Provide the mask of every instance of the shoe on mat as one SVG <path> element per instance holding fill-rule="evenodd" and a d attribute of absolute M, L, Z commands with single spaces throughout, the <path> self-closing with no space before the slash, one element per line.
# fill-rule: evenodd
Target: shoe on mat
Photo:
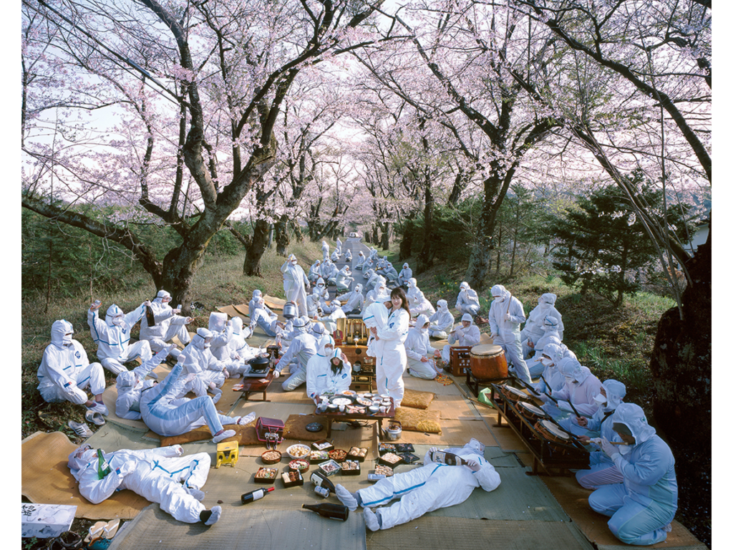
<path fill-rule="evenodd" d="M 98 412 L 91 410 L 87 410 L 85 414 L 85 420 L 99 426 L 105 425 L 105 421 L 102 415 Z"/>
<path fill-rule="evenodd" d="M 102 415 L 108 416 L 109 412 L 106 406 L 102 403 L 97 402 L 95 401 L 93 406 L 91 407 L 87 407 L 87 410 L 100 413 Z"/>
<path fill-rule="evenodd" d="M 83 423 L 78 423 L 73 421 L 69 421 L 68 424 L 71 429 L 80 437 L 85 438 L 92 437 L 93 433 L 89 428 L 87 424 Z"/>
<path fill-rule="evenodd" d="M 236 435 L 236 432 L 233 430 L 226 430 L 217 436 L 215 436 L 211 439 L 214 443 L 218 443 L 224 440 L 225 439 L 232 437 Z"/>

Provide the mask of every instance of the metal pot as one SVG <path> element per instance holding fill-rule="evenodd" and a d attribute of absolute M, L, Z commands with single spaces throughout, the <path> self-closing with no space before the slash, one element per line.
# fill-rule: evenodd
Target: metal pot
<path fill-rule="evenodd" d="M 384 431 L 386 435 L 386 439 L 391 441 L 395 441 L 400 439 L 402 432 L 401 422 L 394 420 L 389 420 L 387 428 Z M 394 429 L 391 428 L 394 427 Z"/>
<path fill-rule="evenodd" d="M 296 317 L 296 304 L 293 302 L 287 302 L 284 307 L 283 310 L 283 316 L 287 319 L 292 319 L 292 318 Z"/>

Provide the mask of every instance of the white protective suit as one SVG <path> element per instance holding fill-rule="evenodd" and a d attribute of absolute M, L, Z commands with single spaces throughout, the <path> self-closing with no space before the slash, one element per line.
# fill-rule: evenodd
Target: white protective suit
<path fill-rule="evenodd" d="M 352 313 L 359 313 L 364 307 L 364 297 L 362 293 L 362 284 L 357 284 L 352 292 L 350 292 L 337 297 L 336 299 L 343 304 L 341 308 L 345 314 Z"/>
<path fill-rule="evenodd" d="M 156 382 L 152 380 L 146 380 L 146 376 L 163 361 L 167 354 L 163 353 L 159 353 L 149 360 L 143 363 L 131 371 L 125 371 L 119 374 L 116 379 L 117 392 L 118 394 L 115 406 L 115 414 L 120 418 L 131 420 L 141 420 L 140 405 L 140 401 L 143 390 L 151 388 Z M 182 404 L 189 400 L 181 399 L 175 404 Z"/>
<path fill-rule="evenodd" d="M 142 316 L 140 327 L 140 341 L 145 340 L 149 342 L 150 348 L 155 354 L 165 349 L 170 349 L 170 355 L 176 358 L 182 352 L 176 347 L 171 348 L 167 345 L 173 337 L 177 337 L 184 346 L 191 341 L 186 327 L 188 318 L 177 314 L 177 310 L 170 307 L 171 294 L 161 289 L 151 303 L 151 307 L 156 325 L 150 328 L 146 315 Z"/>
<path fill-rule="evenodd" d="M 252 347 L 246 342 L 245 338 L 251 336 L 251 332 L 249 328 L 243 329 L 243 320 L 239 317 L 233 317 L 231 321 L 232 327 L 232 337 L 229 342 L 229 347 L 231 352 L 239 356 L 240 360 L 247 362 L 257 356 L 266 352 L 266 349 Z M 248 364 L 243 372 L 249 372 Z"/>
<path fill-rule="evenodd" d="M 343 318 L 347 318 L 340 305 L 340 300 L 333 300 L 331 303 L 329 316 L 316 318 L 323 323 L 324 327 L 329 334 L 331 334 L 337 330 L 337 320 Z"/>
<path fill-rule="evenodd" d="M 562 341 L 564 328 L 561 315 L 554 307 L 557 297 L 555 294 L 547 293 L 540 296 L 538 304 L 530 313 L 526 323 L 520 334 L 520 339 L 522 344 L 523 358 L 528 358 L 532 350 L 529 346 L 528 342 L 536 343 L 544 334 L 543 324 L 545 318 L 549 315 L 558 320 L 557 327 L 560 341 Z"/>
<path fill-rule="evenodd" d="M 342 269 L 337 272 L 336 279 L 336 283 L 337 291 L 345 291 L 349 289 L 354 280 L 352 274 L 348 265 L 345 265 Z"/>
<path fill-rule="evenodd" d="M 140 398 L 140 410 L 142 419 L 149 428 L 157 434 L 166 437 L 181 435 L 206 424 L 213 435 L 222 431 L 224 425 L 236 423 L 237 419 L 219 414 L 211 398 L 206 395 L 191 400 L 179 397 L 186 394 L 188 385 L 191 381 L 183 374 L 183 365 L 179 362 L 162 382 L 142 391 Z"/>
<path fill-rule="evenodd" d="M 71 337 L 66 335 L 74 332 L 72 324 L 65 320 L 57 320 L 52 324 L 51 333 L 51 344 L 45 348 L 42 360 L 37 372 L 39 382 L 38 389 L 43 399 L 49 403 L 56 403 L 66 401 L 79 405 L 86 403 L 89 399 L 84 389 L 89 388 L 93 395 L 103 395 L 105 388 L 105 379 L 101 363 L 89 363 L 87 355 L 82 345 Z"/>
<path fill-rule="evenodd" d="M 465 465 L 455 466 L 433 463 L 428 453 L 424 459 L 424 466 L 380 480 L 373 486 L 358 490 L 356 494 L 357 503 L 366 508 L 384 505 L 399 497 L 399 502 L 376 509 L 376 517 L 379 529 L 388 529 L 418 518 L 431 511 L 459 504 L 468 499 L 475 488 L 479 487 L 488 492 L 495 490 L 500 484 L 501 480 L 499 475 L 491 464 L 484 458 L 481 444 L 473 440 L 462 448 L 450 448 L 445 450 L 468 460 L 472 460 L 478 463 L 480 469 L 475 472 Z"/>
<path fill-rule="evenodd" d="M 514 371 L 518 377 L 528 384 L 532 383 L 528 368 L 523 358 L 520 341 L 520 324 L 525 321 L 525 317 L 522 304 L 501 285 L 496 285 L 490 290 L 494 299 L 491 304 L 489 314 L 490 329 L 494 344 L 502 347 L 506 354 L 506 358 L 511 364 L 510 371 Z"/>
<path fill-rule="evenodd" d="M 200 514 L 207 508 L 193 496 L 193 491 L 200 492 L 207 479 L 211 463 L 209 454 L 204 452 L 182 457 L 183 449 L 180 445 L 144 450 L 122 450 L 111 452 L 96 451 L 84 444 L 69 455 L 68 467 L 78 482 L 79 493 L 93 504 L 99 504 L 120 490 L 128 489 L 150 501 L 159 504 L 161 508 L 179 521 L 187 523 L 201 522 Z M 101 463 L 109 468 L 109 472 L 100 466 L 100 452 L 102 456 Z"/>
<path fill-rule="evenodd" d="M 335 263 L 339 261 L 340 259 L 340 251 L 337 249 L 336 248 L 332 254 L 331 254 L 330 258 L 333 263 Z"/>
<path fill-rule="evenodd" d="M 210 345 L 211 354 L 218 360 L 224 363 L 226 369 L 230 375 L 236 375 L 243 374 L 249 370 L 248 365 L 246 365 L 237 352 L 233 350 L 232 341 L 234 337 L 234 326 L 231 321 L 227 320 L 227 314 L 220 312 L 211 312 L 209 320 L 209 330 L 213 335 Z"/>
<path fill-rule="evenodd" d="M 278 316 L 266 307 L 262 296 L 257 296 L 250 301 L 249 315 L 250 319 L 249 329 L 253 332 L 258 325 L 269 337 L 275 337 L 277 333 Z"/>
<path fill-rule="evenodd" d="M 213 333 L 204 328 L 199 328 L 189 344 L 182 353 L 186 356 L 183 365 L 185 369 L 185 374 L 195 374 L 196 376 L 191 385 L 192 390 L 199 397 L 206 396 L 209 388 L 213 385 L 217 388 L 221 388 L 226 378 L 224 372 L 226 364 L 218 359 L 211 353 L 210 344 L 205 343 L 205 339 L 213 337 Z M 182 393 L 179 397 L 186 394 Z"/>
<path fill-rule="evenodd" d="M 395 283 L 398 278 L 398 273 L 390 262 L 386 261 L 382 272 L 385 279 L 391 283 Z"/>
<path fill-rule="evenodd" d="M 342 354 L 340 349 L 335 348 L 335 344 L 332 336 L 327 336 L 320 342 L 318 353 L 310 359 L 307 365 L 307 396 L 313 398 L 328 392 L 336 394 L 349 389 L 352 379 L 351 366 Z M 335 357 L 339 358 L 343 361 L 341 370 L 334 372 L 330 361 Z"/>
<path fill-rule="evenodd" d="M 310 358 L 317 354 L 316 341 L 313 335 L 307 333 L 305 324 L 300 318 L 293 321 L 294 330 L 298 333 L 292 341 L 287 350 L 279 360 L 275 369 L 278 377 L 285 366 L 290 366 L 290 377 L 282 383 L 283 391 L 293 391 L 305 382 L 307 377 L 307 365 Z"/>
<path fill-rule="evenodd" d="M 454 330 L 449 336 L 449 344 L 444 346 L 441 352 L 441 357 L 445 363 L 450 363 L 450 351 L 451 345 L 462 346 L 476 346 L 480 341 L 480 332 L 477 326 L 473 324 L 473 320 L 470 314 L 464 314 L 461 319 L 461 323 L 456 326 Z M 467 328 L 462 325 L 465 320 L 471 323 Z"/>
<path fill-rule="evenodd" d="M 339 254 L 339 255 L 341 254 L 342 246 L 342 242 L 339 237 L 337 237 L 336 250 Z"/>
<path fill-rule="evenodd" d="M 351 250 L 346 250 L 344 260 L 347 262 L 351 262 L 353 258 L 352 255 Z"/>
<path fill-rule="evenodd" d="M 334 263 L 329 260 L 325 261 L 321 270 L 323 278 L 329 283 L 334 284 L 335 282 L 335 277 L 338 271 Z"/>
<path fill-rule="evenodd" d="M 549 316 L 544 319 L 543 327 L 544 333 L 542 337 L 534 343 L 534 347 L 528 349 L 534 349 L 535 355 L 530 359 L 526 360 L 530 372 L 531 378 L 536 378 L 544 371 L 544 366 L 541 362 L 541 358 L 543 350 L 546 346 L 553 344 L 558 345 L 562 344 L 557 330 L 558 322 L 554 317 Z"/>
<path fill-rule="evenodd" d="M 405 309 L 400 308 L 391 312 L 385 325 L 377 329 L 378 339 L 376 349 L 376 371 L 377 393 L 381 395 L 386 394 L 391 396 L 395 404 L 395 409 L 400 406 L 404 393 L 404 382 L 402 377 L 407 367 L 407 359 L 404 345 L 409 328 L 409 314 Z"/>
<path fill-rule="evenodd" d="M 389 295 L 365 308 L 363 314 L 362 319 L 368 329 L 374 328 L 378 329 L 386 325 L 389 315 L 389 311 L 383 303 L 385 300 L 389 300 Z M 367 355 L 371 357 L 377 357 L 377 349 L 382 346 L 383 342 L 375 338 L 370 332 L 367 342 Z"/>
<path fill-rule="evenodd" d="M 306 287 L 310 288 L 310 284 L 302 268 L 297 263 L 297 259 L 293 253 L 288 257 L 288 261 L 281 266 L 281 271 L 283 275 L 283 283 L 286 299 L 297 304 L 299 311 L 307 313 L 306 294 L 307 296 Z"/>
<path fill-rule="evenodd" d="M 322 308 L 326 307 L 326 303 L 329 299 L 329 293 L 323 277 L 318 279 L 317 283 L 313 289 L 312 294 L 317 300 L 321 307 Z"/>
<path fill-rule="evenodd" d="M 398 285 L 403 286 L 407 286 L 409 280 L 413 277 L 413 273 L 411 269 L 408 264 L 409 263 L 404 263 L 402 269 L 398 275 L 398 280 L 397 278 Z"/>
<path fill-rule="evenodd" d="M 429 333 L 430 337 L 438 339 L 445 339 L 449 338 L 449 334 L 452 330 L 455 320 L 448 308 L 447 300 L 440 299 L 437 303 L 438 308 L 437 308 L 436 312 L 429 317 L 431 324 L 429 328 Z"/>
<path fill-rule="evenodd" d="M 314 264 L 312 264 L 309 270 L 308 277 L 309 282 L 315 282 L 321 276 L 320 269 L 321 264 L 320 260 L 316 260 Z"/>
<path fill-rule="evenodd" d="M 556 406 L 546 395 L 541 395 L 541 399 L 546 402 L 543 409 L 556 420 L 560 420 L 570 414 L 575 415 L 568 402 L 571 402 L 580 415 L 591 417 L 599 407 L 593 398 L 600 393 L 601 382 L 587 367 L 581 366 L 577 359 L 568 356 L 560 362 L 559 368 L 565 379 L 565 384 L 561 390 L 553 392 L 552 397 L 558 402 Z"/>
<path fill-rule="evenodd" d="M 420 313 L 425 313 L 430 316 L 435 313 L 435 309 L 427 299 L 417 285 L 415 277 L 408 280 L 408 287 L 407 296 L 409 303 L 410 313 L 412 317 L 417 317 Z"/>
<path fill-rule="evenodd" d="M 370 268 L 365 271 L 363 277 L 367 281 L 364 286 L 365 289 L 369 289 L 376 288 L 381 277 L 375 270 Z M 382 281 L 386 283 L 386 280 Z"/>
<path fill-rule="evenodd" d="M 424 314 L 420 314 L 417 319 L 415 326 L 409 329 L 405 344 L 407 363 L 410 375 L 415 377 L 432 380 L 438 375 L 433 358 L 436 349 L 430 346 L 428 328 L 423 328 L 429 321 L 428 317 Z M 422 358 L 428 359 L 423 363 Z"/>
<path fill-rule="evenodd" d="M 629 429 L 635 439 L 635 443 L 626 454 L 622 454 L 616 445 L 603 444 L 604 451 L 611 456 L 613 462 L 623 475 L 623 483 L 603 486 L 591 494 L 588 501 L 593 510 L 610 517 L 608 525 L 612 533 L 624 543 L 635 545 L 650 545 L 665 541 L 677 509 L 678 491 L 674 466 L 675 460 L 669 447 L 647 423 L 643 410 L 636 404 L 621 403 L 611 419 L 614 424 L 623 424 Z"/>
<path fill-rule="evenodd" d="M 366 259 L 362 251 L 359 251 L 359 255 L 356 259 L 356 264 L 354 265 L 354 269 L 357 270 L 357 269 L 362 270 Z"/>
<path fill-rule="evenodd" d="M 615 380 L 607 380 L 602 383 L 606 395 L 599 394 L 596 399 L 600 401 L 605 399 L 605 403 L 601 403 L 598 410 L 589 421 L 585 428 L 579 427 L 573 416 L 572 422 L 578 430 L 586 430 L 582 433 L 573 432 L 579 435 L 585 435 L 589 437 L 600 437 L 612 441 L 622 441 L 613 430 L 612 416 L 626 395 L 626 388 L 624 384 Z M 589 443 L 595 450 L 590 453 L 590 469 L 576 471 L 576 478 L 580 485 L 587 489 L 596 489 L 603 485 L 623 483 L 623 475 L 610 458 L 594 443 Z"/>
<path fill-rule="evenodd" d="M 475 290 L 471 289 L 467 282 L 462 282 L 460 286 L 460 291 L 457 298 L 456 307 L 460 313 L 464 314 L 467 313 L 473 316 L 478 314 L 480 307 L 479 297 Z"/>
<path fill-rule="evenodd" d="M 389 293 L 384 283 L 378 285 L 375 289 L 369 291 L 366 296 L 365 303 L 365 308 L 376 302 L 380 302 L 389 301 L 390 297 Z"/>
<path fill-rule="evenodd" d="M 561 390 L 565 383 L 565 379 L 559 369 L 559 364 L 565 356 L 565 351 L 569 351 L 566 346 L 554 344 L 548 344 L 543 350 L 541 358 L 541 362 L 543 366 L 543 371 L 539 382 L 532 385 L 539 391 L 547 393 Z"/>
<path fill-rule="evenodd" d="M 329 256 L 329 246 L 326 242 L 325 239 L 322 243 L 323 262 L 325 263 L 328 260 Z"/>
<path fill-rule="evenodd" d="M 130 334 L 133 327 L 144 316 L 145 310 L 144 304 L 126 315 L 122 311 L 117 305 L 113 304 L 109 306 L 104 322 L 98 317 L 98 310 L 88 309 L 87 318 L 93 340 L 98 344 L 97 355 L 103 367 L 109 370 L 116 375 L 126 370 L 124 363 L 131 361 L 139 357 L 145 362 L 153 356 L 148 341 L 142 340 L 129 346 Z"/>

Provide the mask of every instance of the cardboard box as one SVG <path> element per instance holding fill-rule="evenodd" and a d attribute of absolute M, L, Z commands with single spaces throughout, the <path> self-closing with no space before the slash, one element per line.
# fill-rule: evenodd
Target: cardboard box
<path fill-rule="evenodd" d="M 77 508 L 75 505 L 52 505 L 44 504 L 22 503 L 22 537 L 51 538 L 56 537 L 65 531 L 69 530 L 74 519 Z"/>

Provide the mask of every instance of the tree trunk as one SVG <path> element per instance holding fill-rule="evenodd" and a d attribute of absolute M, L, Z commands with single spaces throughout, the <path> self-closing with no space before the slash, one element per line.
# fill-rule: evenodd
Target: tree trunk
<path fill-rule="evenodd" d="M 416 274 L 420 274 L 430 268 L 432 261 L 431 249 L 434 240 L 433 235 L 433 211 L 434 201 L 429 180 L 425 186 L 424 228 L 423 235 L 423 242 L 421 250 L 417 258 Z"/>
<path fill-rule="evenodd" d="M 413 220 L 407 220 L 405 223 L 399 250 L 399 261 L 404 262 L 411 256 L 411 251 L 415 227 Z"/>
<path fill-rule="evenodd" d="M 372 229 L 372 243 L 376 246 L 379 242 L 379 238 L 378 229 L 376 225 L 377 224 L 375 224 Z"/>
<path fill-rule="evenodd" d="M 470 178 L 460 169 L 456 175 L 452 189 L 449 197 L 447 201 L 447 205 L 453 206 L 457 206 L 460 198 L 461 194 L 467 185 Z"/>
<path fill-rule="evenodd" d="M 251 239 L 248 239 L 249 243 L 246 247 L 246 254 L 243 269 L 244 276 L 256 276 L 261 277 L 260 266 L 260 262 L 263 255 L 268 246 L 268 240 L 270 232 L 269 224 L 264 220 L 259 219 L 256 223 Z"/>
<path fill-rule="evenodd" d="M 294 220 L 292 224 L 293 230 L 296 240 L 296 242 L 301 243 L 304 241 L 302 230 L 297 220 Z"/>
<path fill-rule="evenodd" d="M 274 226 L 275 232 L 276 250 L 276 254 L 280 256 L 287 257 L 287 248 L 290 242 L 290 240 L 287 229 L 288 227 L 288 218 L 283 214 L 278 220 Z"/>
<path fill-rule="evenodd" d="M 517 198 L 517 207 L 515 223 L 515 227 L 513 241 L 512 252 L 510 264 L 510 271 L 509 278 L 513 277 L 513 275 L 515 264 L 515 260 L 519 229 L 520 219 L 520 200 L 518 195 Z"/>
<path fill-rule="evenodd" d="M 383 250 L 389 250 L 389 240 L 390 226 L 389 222 L 384 224 L 384 228 L 382 233 L 382 237 L 380 245 Z"/>
<path fill-rule="evenodd" d="M 364 231 L 363 236 L 364 242 L 368 244 L 372 243 L 371 242 L 370 236 L 368 231 Z"/>
<path fill-rule="evenodd" d="M 496 270 L 495 274 L 497 277 L 500 276 L 501 260 L 501 251 L 503 231 L 503 227 L 501 223 L 499 223 L 499 227 L 497 248 Z"/>

